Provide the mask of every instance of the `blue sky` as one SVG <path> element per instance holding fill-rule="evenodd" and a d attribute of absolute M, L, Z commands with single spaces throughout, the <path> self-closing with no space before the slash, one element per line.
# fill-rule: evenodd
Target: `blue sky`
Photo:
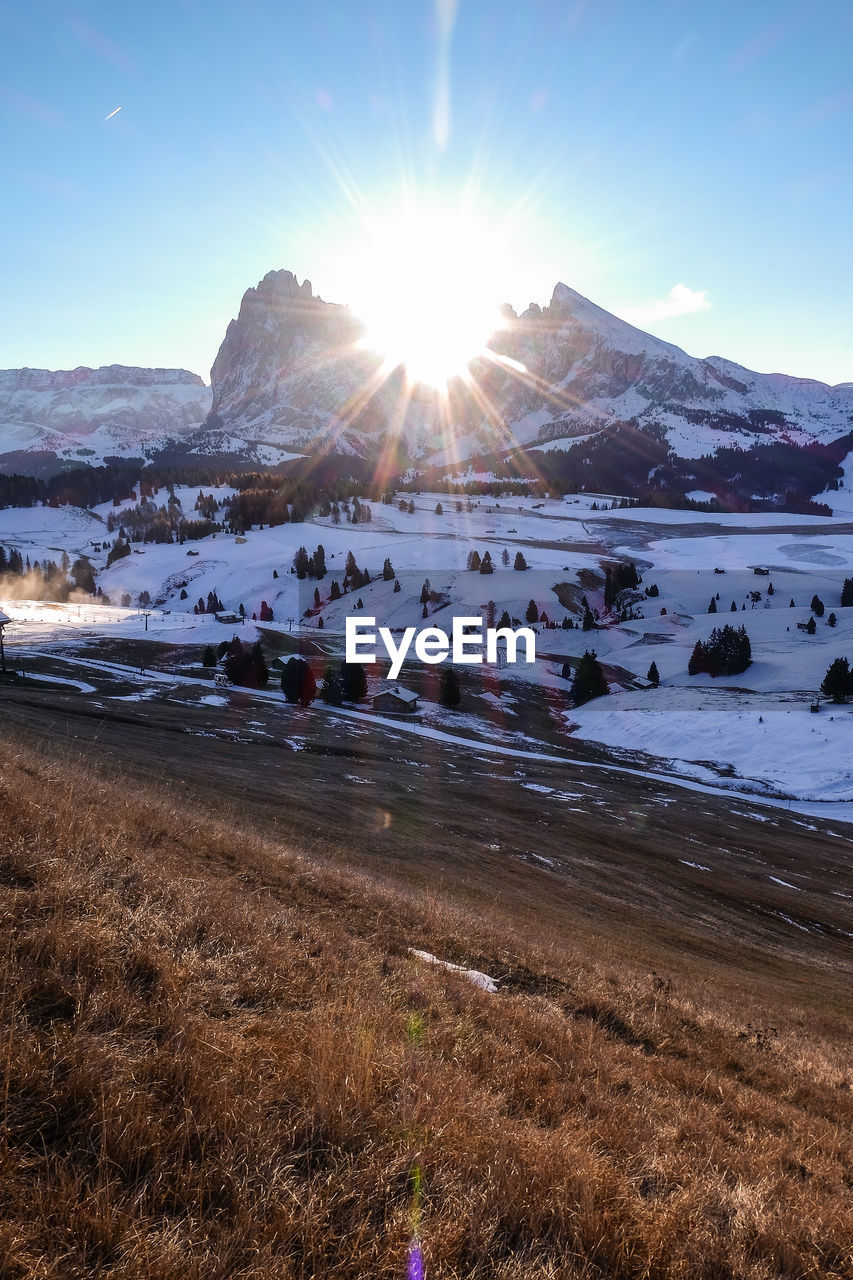
<path fill-rule="evenodd" d="M 805 3 L 579 0 L 253 0 L 153 0 L 149 3 L 0 0 L 0 121 L 3 163 L 0 366 L 67 367 L 115 362 L 188 367 L 205 376 L 244 290 L 272 268 L 288 267 L 329 300 L 345 301 L 333 275 L 366 214 L 393 206 L 404 189 L 452 203 L 467 189 L 488 218 L 514 210 L 512 244 L 495 265 L 506 299 L 518 308 L 547 300 L 557 279 L 696 355 L 724 355 L 755 369 L 853 381 L 853 5 L 844 0 Z"/>

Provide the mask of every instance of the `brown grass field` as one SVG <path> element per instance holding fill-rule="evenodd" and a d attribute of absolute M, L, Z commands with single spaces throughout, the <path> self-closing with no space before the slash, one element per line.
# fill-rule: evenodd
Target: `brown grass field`
<path fill-rule="evenodd" d="M 428 759 L 354 736 L 323 752 L 177 735 L 162 707 L 92 716 L 75 699 L 8 692 L 0 705 L 0 908 L 2 912 L 0 1278 L 195 1280 L 404 1277 L 408 1246 L 417 1227 L 429 1277 L 596 1280 L 759 1280 L 853 1276 L 853 1075 L 850 1002 L 849 843 L 781 815 L 760 823 L 723 802 L 681 791 L 665 806 L 641 779 L 599 775 L 584 813 L 559 811 L 472 752 L 469 763 L 433 747 Z M 501 981 L 497 995 L 410 956 L 410 946 L 487 971 Z M 803 882 L 789 893 L 767 879 L 766 868 Z M 532 764 L 525 777 L 554 784 L 554 769 Z M 690 870 L 684 858 L 714 866 L 712 877 Z M 203 713 L 182 709 L 182 723 L 204 725 Z"/>

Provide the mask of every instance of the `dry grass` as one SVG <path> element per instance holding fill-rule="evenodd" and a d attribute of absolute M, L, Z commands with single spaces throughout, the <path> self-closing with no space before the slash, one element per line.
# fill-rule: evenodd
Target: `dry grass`
<path fill-rule="evenodd" d="M 169 1280 L 307 1277 L 400 1277 L 413 1227 L 412 1170 L 424 1173 L 420 1229 L 429 1276 L 523 1278 L 849 1277 L 853 1268 L 850 1030 L 832 1010 L 771 1007 L 764 996 L 688 973 L 665 979 L 584 934 L 518 931 L 501 911 L 463 909 L 437 892 L 427 898 L 362 873 L 309 861 L 267 840 L 214 823 L 162 792 L 92 775 L 26 747 L 0 747 L 0 1091 L 0 1276 Z M 487 969 L 505 979 L 497 997 L 407 955 L 410 944 Z"/>

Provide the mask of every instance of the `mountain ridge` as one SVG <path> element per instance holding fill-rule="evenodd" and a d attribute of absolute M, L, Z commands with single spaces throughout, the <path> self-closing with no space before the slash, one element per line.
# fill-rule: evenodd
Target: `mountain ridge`
<path fill-rule="evenodd" d="M 533 302 L 520 314 L 504 306 L 504 325 L 490 337 L 486 353 L 470 361 L 471 381 L 453 378 L 444 397 L 428 387 L 408 385 L 403 366 L 389 371 L 366 343 L 364 325 L 348 307 L 315 296 L 310 280 L 285 269 L 271 271 L 245 292 L 212 364 L 210 387 L 190 371 L 116 365 L 60 371 L 29 369 L 0 371 L 0 469 L 26 469 L 28 454 L 55 469 L 116 456 L 225 457 L 250 465 L 274 466 L 304 454 L 384 459 L 389 467 L 458 467 L 474 456 L 541 448 L 571 450 L 577 442 L 620 422 L 664 432 L 670 451 L 681 460 L 696 459 L 733 446 L 749 451 L 772 440 L 801 447 L 837 442 L 853 430 L 853 383 L 828 384 L 783 373 L 760 374 L 722 356 L 696 357 L 610 313 L 560 280 L 545 307 Z"/>

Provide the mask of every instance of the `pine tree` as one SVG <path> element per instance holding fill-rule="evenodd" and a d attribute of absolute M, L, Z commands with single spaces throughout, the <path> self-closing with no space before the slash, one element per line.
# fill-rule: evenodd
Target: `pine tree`
<path fill-rule="evenodd" d="M 395 573 L 392 565 L 390 559 L 386 557 L 384 561 L 382 573 L 383 579 L 385 581 L 389 581 L 394 579 Z"/>
<path fill-rule="evenodd" d="M 504 610 L 498 622 L 498 628 L 511 628 L 511 620 L 507 610 Z"/>
<path fill-rule="evenodd" d="M 291 704 L 298 704 L 304 707 L 308 707 L 316 695 L 316 682 L 309 663 L 303 658 L 294 655 L 289 660 L 282 673 L 281 685 L 286 701 Z"/>
<path fill-rule="evenodd" d="M 519 550 L 515 557 L 513 568 L 518 571 L 525 571 L 528 567 L 525 557 Z"/>
<path fill-rule="evenodd" d="M 812 612 L 818 617 L 822 617 L 825 611 L 824 605 L 816 593 L 812 598 L 810 605 Z"/>
<path fill-rule="evenodd" d="M 820 687 L 822 692 L 836 703 L 843 703 L 853 692 L 853 674 L 850 669 L 848 659 L 839 656 L 830 665 Z"/>
<path fill-rule="evenodd" d="M 594 651 L 587 650 L 579 662 L 575 672 L 571 687 L 571 697 L 577 706 L 595 698 L 609 693 L 608 687 L 603 671 Z"/>
<path fill-rule="evenodd" d="M 501 554 L 501 561 L 504 568 L 508 567 L 510 558 L 508 549 L 504 547 Z"/>
<path fill-rule="evenodd" d="M 835 627 L 837 623 L 837 617 L 834 612 L 830 612 L 827 618 L 827 624 L 831 627 Z"/>
<path fill-rule="evenodd" d="M 653 660 L 647 673 L 647 678 L 653 687 L 657 688 L 659 686 L 660 680 L 659 672 L 655 662 Z"/>
<path fill-rule="evenodd" d="M 469 571 L 479 571 L 481 564 L 481 560 L 479 554 L 475 548 L 469 554 L 467 560 L 467 567 Z"/>
<path fill-rule="evenodd" d="M 341 664 L 340 673 L 343 700 L 357 702 L 364 700 L 367 695 L 367 681 L 363 663 L 349 663 L 345 662 Z"/>
<path fill-rule="evenodd" d="M 202 658 L 202 665 L 206 668 L 211 668 L 216 666 L 216 656 L 212 647 L 209 645 L 205 647 Z"/>
<path fill-rule="evenodd" d="M 717 611 L 716 599 L 712 598 L 709 604 L 707 612 L 714 615 Z"/>
<path fill-rule="evenodd" d="M 449 708 L 457 706 L 461 699 L 459 679 L 455 669 L 451 666 L 445 666 L 442 670 L 440 679 L 439 700 L 442 705 Z"/>
<path fill-rule="evenodd" d="M 435 512 L 436 515 L 443 515 L 443 508 L 440 501 L 436 503 Z"/>
<path fill-rule="evenodd" d="M 305 579 L 308 573 L 309 563 L 309 558 L 306 550 L 303 545 L 296 552 L 293 559 L 293 566 L 296 572 L 296 576 L 301 580 Z"/>
<path fill-rule="evenodd" d="M 595 619 L 588 605 L 587 605 L 585 609 L 582 621 L 582 629 L 586 632 L 595 628 Z"/>
<path fill-rule="evenodd" d="M 479 571 L 480 573 L 486 575 L 494 573 L 494 567 L 492 563 L 490 552 L 487 550 L 484 554 L 481 561 Z"/>
<path fill-rule="evenodd" d="M 707 671 L 704 647 L 701 641 L 697 639 L 688 662 L 688 674 L 692 676 Z"/>
<path fill-rule="evenodd" d="M 320 687 L 320 697 L 324 703 L 334 706 L 340 706 L 343 698 L 342 680 L 340 670 L 330 665 L 326 667 Z"/>
<path fill-rule="evenodd" d="M 538 621 L 539 613 L 535 600 L 531 599 L 529 602 L 525 616 L 527 623 L 535 623 Z"/>
<path fill-rule="evenodd" d="M 269 672 L 261 642 L 259 639 L 252 647 L 250 655 L 250 667 L 252 687 L 265 688 L 269 679 Z"/>
<path fill-rule="evenodd" d="M 841 598 L 840 603 L 842 607 L 848 607 L 853 606 L 853 578 L 845 578 L 842 589 Z"/>
<path fill-rule="evenodd" d="M 816 622 L 814 616 L 811 616 L 806 626 L 806 630 L 809 635 L 814 635 L 816 631 Z"/>

